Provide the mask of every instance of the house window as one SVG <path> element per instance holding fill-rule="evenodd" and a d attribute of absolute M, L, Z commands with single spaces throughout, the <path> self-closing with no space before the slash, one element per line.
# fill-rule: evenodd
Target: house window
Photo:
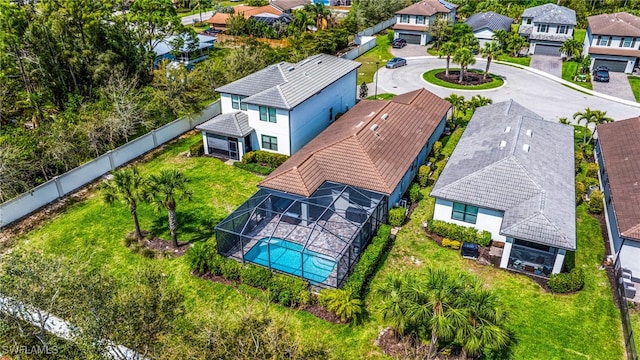
<path fill-rule="evenodd" d="M 408 15 L 401 15 L 401 21 L 399 22 L 404 23 L 409 23 L 409 19 Z"/>
<path fill-rule="evenodd" d="M 425 19 L 424 16 L 417 16 L 417 18 L 416 23 L 419 24 L 423 24 L 425 23 Z"/>
<path fill-rule="evenodd" d="M 566 34 L 568 31 L 568 27 L 565 25 L 559 25 L 557 28 L 556 33 L 562 34 Z"/>
<path fill-rule="evenodd" d="M 276 122 L 276 109 L 274 108 L 261 106 L 259 107 L 260 119 L 262 121 L 266 121 L 274 123 Z"/>
<path fill-rule="evenodd" d="M 278 150 L 277 137 L 265 135 L 262 135 L 262 148 L 276 151 Z"/>
<path fill-rule="evenodd" d="M 634 47 L 635 39 L 633 38 L 622 38 L 620 42 L 620 47 Z"/>
<path fill-rule="evenodd" d="M 235 109 L 247 110 L 247 104 L 243 103 L 242 100 L 246 97 L 242 97 L 237 95 L 231 95 L 232 104 L 232 108 Z"/>
<path fill-rule="evenodd" d="M 598 45 L 601 46 L 609 46 L 611 41 L 611 37 L 605 36 L 607 37 L 600 37 L 598 41 Z"/>
<path fill-rule="evenodd" d="M 475 224 L 477 219 L 478 207 L 470 205 L 459 203 L 453 203 L 453 209 L 451 219 L 463 221 L 469 223 Z"/>
<path fill-rule="evenodd" d="M 532 19 L 531 18 L 527 18 L 526 20 L 526 24 L 529 25 L 533 24 L 532 23 Z"/>
<path fill-rule="evenodd" d="M 537 32 L 547 33 L 549 28 L 549 25 L 547 24 L 538 24 L 537 27 Z"/>
<path fill-rule="evenodd" d="M 329 120 L 330 122 L 333 121 L 333 108 L 332 106 L 329 110 Z"/>

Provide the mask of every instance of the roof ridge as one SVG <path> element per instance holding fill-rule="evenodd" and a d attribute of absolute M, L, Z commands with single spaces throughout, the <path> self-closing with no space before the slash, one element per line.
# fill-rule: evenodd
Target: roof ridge
<path fill-rule="evenodd" d="M 560 235 L 561 238 L 565 241 L 565 245 L 570 242 L 566 235 L 557 227 L 555 223 L 550 220 L 544 213 L 538 212 L 534 212 L 529 216 L 524 218 L 518 222 L 515 223 L 506 228 L 502 229 L 501 232 L 504 233 L 521 225 L 532 220 L 533 218 L 542 217 L 551 226 L 555 229 L 555 233 Z"/>
<path fill-rule="evenodd" d="M 287 108 L 291 108 L 290 104 L 289 103 L 283 93 L 281 87 L 282 84 L 278 84 L 280 85 L 276 85 L 276 88 L 280 96 L 287 107 Z M 285 77 L 285 84 L 286 84 L 288 80 Z"/>
<path fill-rule="evenodd" d="M 516 157 L 512 155 L 513 156 L 508 157 L 508 159 L 512 159 L 515 164 L 522 170 L 527 177 L 540 191 L 541 192 L 545 192 L 545 190 L 538 182 L 533 179 L 525 167 L 520 163 Z"/>
<path fill-rule="evenodd" d="M 364 153 L 365 157 L 372 166 L 375 171 L 378 178 L 383 179 L 385 179 L 384 178 L 378 167 L 376 163 L 374 163 L 369 154 L 365 149 L 359 137 L 355 136 L 354 136 L 359 147 L 362 151 Z M 390 189 L 386 181 L 383 181 L 385 187 L 387 191 L 391 194 L 393 191 L 389 191 Z"/>
<path fill-rule="evenodd" d="M 640 223 L 624 231 L 619 232 L 622 234 L 624 233 L 625 234 L 639 232 L 640 230 Z M 630 237 L 632 236 L 628 235 L 624 237 Z"/>

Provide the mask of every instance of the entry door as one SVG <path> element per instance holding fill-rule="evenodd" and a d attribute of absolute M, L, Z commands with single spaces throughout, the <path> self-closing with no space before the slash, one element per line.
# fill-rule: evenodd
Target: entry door
<path fill-rule="evenodd" d="M 234 140 L 229 139 L 229 143 L 228 141 L 229 147 L 229 156 L 231 159 L 238 160 L 238 145 L 237 140 L 234 139 Z"/>

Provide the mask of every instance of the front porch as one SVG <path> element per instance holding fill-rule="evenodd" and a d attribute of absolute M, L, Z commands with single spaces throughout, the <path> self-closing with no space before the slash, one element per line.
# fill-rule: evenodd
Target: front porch
<path fill-rule="evenodd" d="M 552 274 L 559 273 L 562 269 L 566 252 L 566 250 L 533 242 L 517 239 L 507 238 L 502 255 L 500 266 L 502 268 L 531 275 L 547 278 Z"/>

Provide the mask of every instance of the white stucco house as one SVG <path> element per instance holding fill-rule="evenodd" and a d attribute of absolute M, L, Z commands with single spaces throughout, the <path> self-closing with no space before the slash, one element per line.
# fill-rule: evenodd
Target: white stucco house
<path fill-rule="evenodd" d="M 320 53 L 295 64 L 284 62 L 268 66 L 264 69 L 216 89 L 221 95 L 221 114 L 196 127 L 202 131 L 205 153 L 209 155 L 216 155 L 238 160 L 248 151 L 263 150 L 288 155 L 292 155 L 332 123 L 338 113 L 344 113 L 356 104 L 356 71 L 361 63 Z"/>
<path fill-rule="evenodd" d="M 529 43 L 529 54 L 556 56 L 561 56 L 560 48 L 565 41 L 573 38 L 573 34 L 576 23 L 576 15 L 575 11 L 569 8 L 550 3 L 526 9 L 522 15 L 522 20 L 519 30 L 519 34 L 527 39 Z"/>
<path fill-rule="evenodd" d="M 640 282 L 640 188 L 639 184 L 640 174 L 640 143 L 637 138 L 640 133 L 640 117 L 623 120 L 597 126 L 598 138 L 596 145 L 595 153 L 600 170 L 599 175 L 605 203 L 605 213 L 611 250 L 616 260 L 622 267 L 632 271 L 632 280 L 636 283 Z M 637 289 L 640 285 L 636 285 Z"/>
<path fill-rule="evenodd" d="M 464 23 L 468 25 L 473 29 L 474 36 L 478 39 L 480 47 L 483 47 L 485 43 L 493 41 L 493 36 L 497 30 L 503 30 L 508 33 L 511 32 L 511 26 L 514 21 L 512 18 L 490 11 L 488 12 L 476 13 L 469 17 Z"/>
<path fill-rule="evenodd" d="M 625 12 L 611 14 L 603 14 L 589 17 L 587 31 L 583 48 L 583 54 L 591 56 L 591 69 L 601 66 L 607 66 L 610 71 L 618 72 L 631 73 L 636 66 L 640 55 L 640 17 L 635 16 Z"/>
<path fill-rule="evenodd" d="M 566 251 L 576 251 L 575 193 L 574 142 L 573 127 L 546 120 L 512 100 L 477 108 L 457 146 L 442 172 L 431 193 L 436 199 L 434 219 L 440 220 L 491 232 L 493 241 L 505 243 L 499 267 L 544 277 L 562 270 Z"/>
<path fill-rule="evenodd" d="M 452 25 L 455 21 L 455 18 L 457 5 L 443 0 L 423 0 L 396 12 L 396 22 L 393 27 L 394 31 L 394 39 L 402 38 L 409 44 L 427 45 L 432 39 L 428 29 L 438 18 L 446 18 Z"/>

